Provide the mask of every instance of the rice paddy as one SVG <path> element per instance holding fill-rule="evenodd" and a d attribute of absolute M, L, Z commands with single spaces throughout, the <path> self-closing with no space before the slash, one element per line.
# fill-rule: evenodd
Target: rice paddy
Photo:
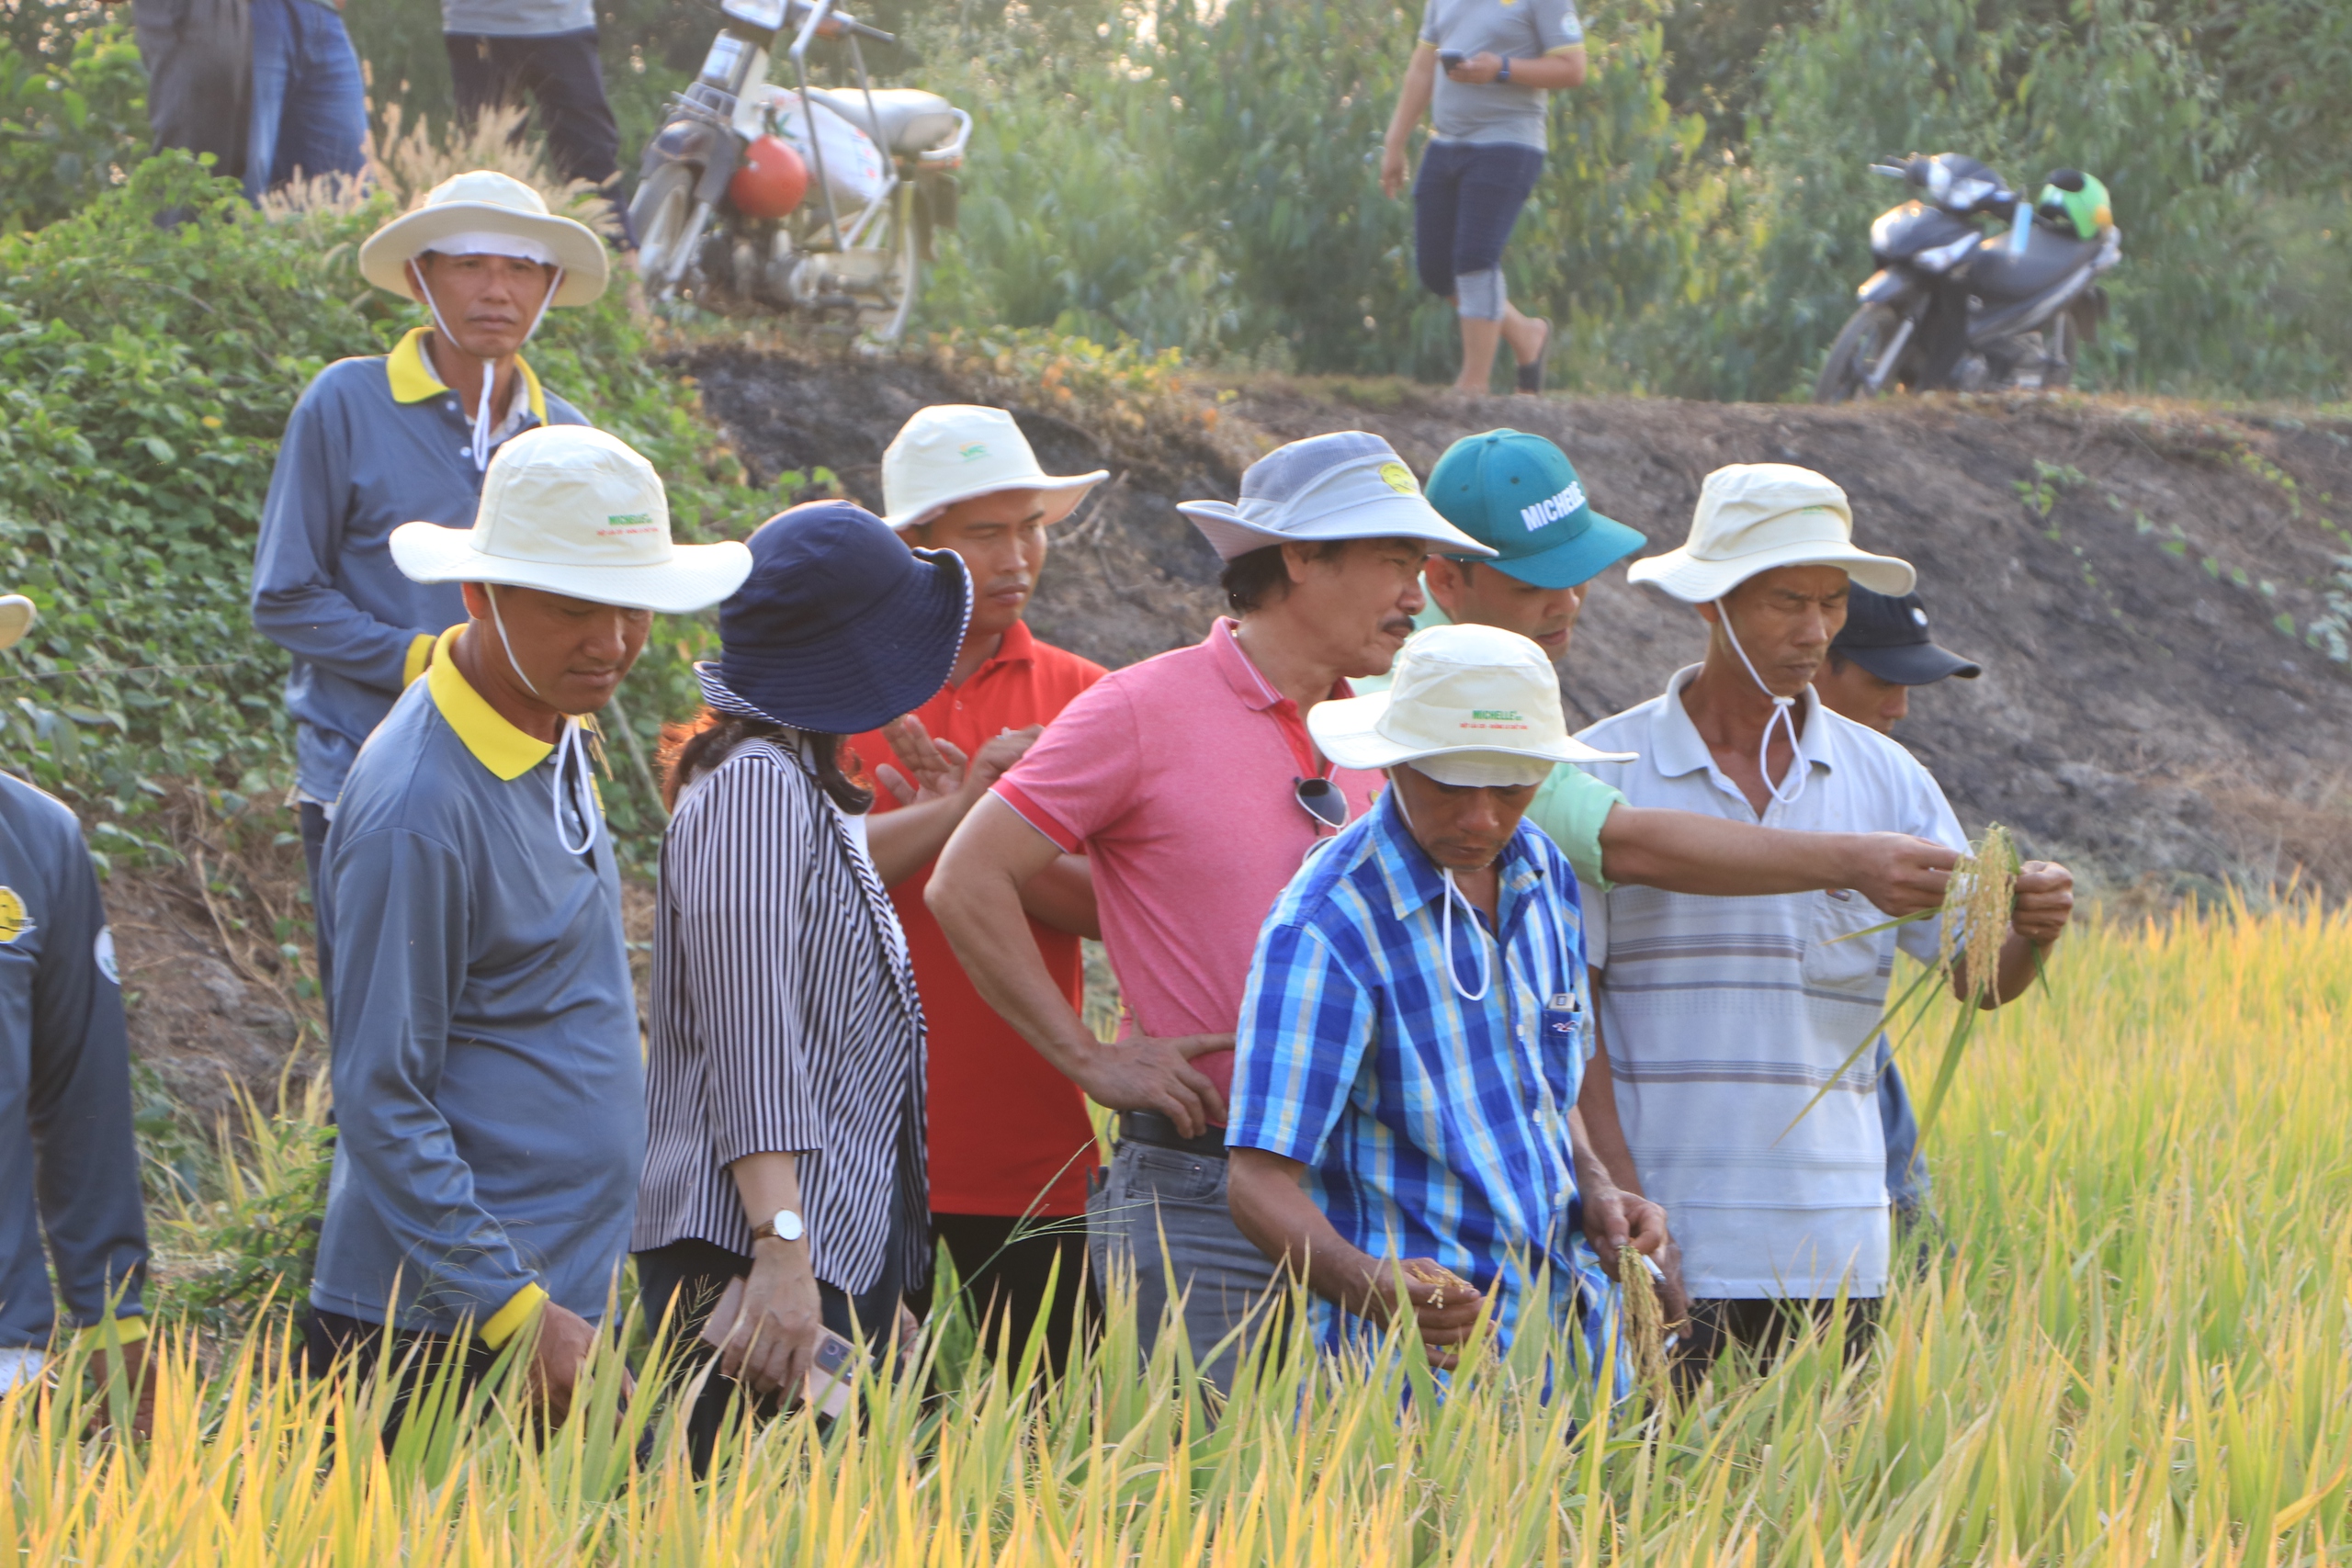
<path fill-rule="evenodd" d="M 1288 1346 L 1220 1411 L 1188 1388 L 1172 1337 L 1143 1366 L 1130 1314 L 1116 1312 L 1093 1357 L 1052 1388 L 1024 1394 L 1030 1356 L 971 1357 L 967 1331 L 942 1333 L 924 1348 L 935 1396 L 869 1386 L 865 1421 L 823 1435 L 799 1416 L 750 1433 L 698 1483 L 652 1398 L 620 1412 L 617 1366 L 606 1368 L 584 1415 L 541 1440 L 500 1413 L 377 1442 L 381 1391 L 318 1388 L 279 1372 L 278 1339 L 209 1352 L 169 1342 L 153 1442 L 85 1437 L 90 1408 L 72 1393 L 0 1401 L 0 1526 L 26 1562 L 263 1564 L 863 1563 L 988 1568 L 1029 1564 L 1396 1564 L 2301 1563 L 2352 1559 L 2352 921 L 2309 908 L 2180 914 L 2164 924 L 2076 931 L 2041 989 L 1977 1029 L 1929 1149 L 1946 1235 L 1890 1301 L 1880 1350 L 1849 1369 L 1830 1339 L 1806 1342 L 1761 1379 L 1728 1365 L 1680 1409 L 1602 1408 L 1547 1382 L 1536 1336 L 1438 1394 L 1409 1354 L 1343 1366 Z"/>

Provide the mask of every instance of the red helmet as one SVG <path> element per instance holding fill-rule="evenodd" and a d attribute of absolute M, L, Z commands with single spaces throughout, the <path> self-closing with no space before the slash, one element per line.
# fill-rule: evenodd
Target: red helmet
<path fill-rule="evenodd" d="M 739 212 L 756 219 L 784 218 L 797 209 L 807 192 L 809 177 L 804 162 L 792 147 L 774 135 L 763 135 L 751 141 L 729 185 L 729 198 Z"/>

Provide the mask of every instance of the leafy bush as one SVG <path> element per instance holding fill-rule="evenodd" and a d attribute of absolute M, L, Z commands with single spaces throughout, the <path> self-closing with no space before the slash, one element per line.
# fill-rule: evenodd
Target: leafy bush
<path fill-rule="evenodd" d="M 0 42 L 0 231 L 39 225 L 62 216 L 121 178 L 121 171 L 144 152 L 149 137 L 145 111 L 145 77 L 127 28 L 115 23 L 86 30 L 56 29 L 74 18 L 71 7 L 26 5 Z"/>

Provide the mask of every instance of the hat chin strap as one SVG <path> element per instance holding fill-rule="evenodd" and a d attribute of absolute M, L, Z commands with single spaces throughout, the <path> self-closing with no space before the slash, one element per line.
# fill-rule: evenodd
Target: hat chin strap
<path fill-rule="evenodd" d="M 1463 988 L 1453 959 L 1453 910 L 1457 900 L 1468 907 L 1467 897 L 1460 892 L 1452 868 L 1440 864 L 1444 894 L 1441 928 L 1442 959 L 1450 985 L 1460 999 L 1475 1002 L 1483 1000 L 1490 991 L 1493 976 L 1483 929 L 1477 926 L 1474 911 L 1471 923 L 1479 940 L 1477 949 L 1480 978 L 1475 992 Z M 1398 811 L 1410 829 L 1413 824 L 1405 797 L 1392 781 L 1390 785 Z"/>
<path fill-rule="evenodd" d="M 1752 680 L 1774 705 L 1774 713 L 1766 724 L 1758 754 L 1759 773 L 1772 800 L 1783 806 L 1793 804 L 1804 793 L 1809 778 L 1792 715 L 1793 698 L 1776 694 L 1763 682 L 1733 629 L 1726 599 L 1719 598 L 1715 603 L 1725 635 Z M 1775 728 L 1785 727 L 1793 754 L 1790 771 L 1792 787 L 1784 792 L 1770 773 L 1770 750 Z"/>
<path fill-rule="evenodd" d="M 572 715 L 563 714 L 556 750 L 556 778 L 550 793 L 557 839 L 568 854 L 586 854 L 596 841 L 601 817 L 594 798 L 591 765 L 582 726 Z M 492 622 L 512 669 L 530 694 L 546 702 L 514 655 L 498 605 L 494 584 L 483 583 L 483 588 L 491 606 Z M 573 789 L 574 810 L 585 825 L 583 840 L 575 846 L 570 840 L 563 814 L 564 785 L 568 777 L 577 778 Z"/>
<path fill-rule="evenodd" d="M 472 429 L 469 451 L 479 472 L 486 472 L 490 456 L 492 423 L 491 412 L 494 389 L 495 361 L 485 357 L 482 361 L 482 382 Z M 447 326 L 414 257 L 407 265 L 417 291 L 429 310 L 440 336 L 455 352 L 465 353 Z M 522 340 L 526 344 L 535 333 L 563 281 L 565 269 L 558 263 L 552 279 Z"/>

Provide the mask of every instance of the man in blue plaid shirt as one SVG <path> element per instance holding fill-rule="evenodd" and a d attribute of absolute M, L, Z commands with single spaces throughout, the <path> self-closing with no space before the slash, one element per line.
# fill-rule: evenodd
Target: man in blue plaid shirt
<path fill-rule="evenodd" d="M 1239 1024 L 1228 1127 L 1230 1209 L 1241 1231 L 1317 1295 L 1317 1338 L 1333 1349 L 1409 1309 L 1433 1365 L 1450 1368 L 1483 1317 L 1506 1347 L 1543 1286 L 1557 1325 L 1577 1325 L 1592 1365 L 1601 1364 L 1617 1252 L 1628 1241 L 1654 1256 L 1668 1241 L 1664 1211 L 1616 1188 L 1588 1145 L 1575 1106 L 1592 1036 L 1577 883 L 1565 856 L 1521 815 L 1554 765 L 1611 760 L 1568 737 L 1552 664 L 1532 640 L 1494 627 L 1452 626 L 1425 629 L 1405 643 L 1387 693 L 1320 704 L 1308 716 L 1318 747 L 1340 766 L 1387 769 L 1391 784 L 1374 807 L 1306 862 L 1262 928 Z"/>

